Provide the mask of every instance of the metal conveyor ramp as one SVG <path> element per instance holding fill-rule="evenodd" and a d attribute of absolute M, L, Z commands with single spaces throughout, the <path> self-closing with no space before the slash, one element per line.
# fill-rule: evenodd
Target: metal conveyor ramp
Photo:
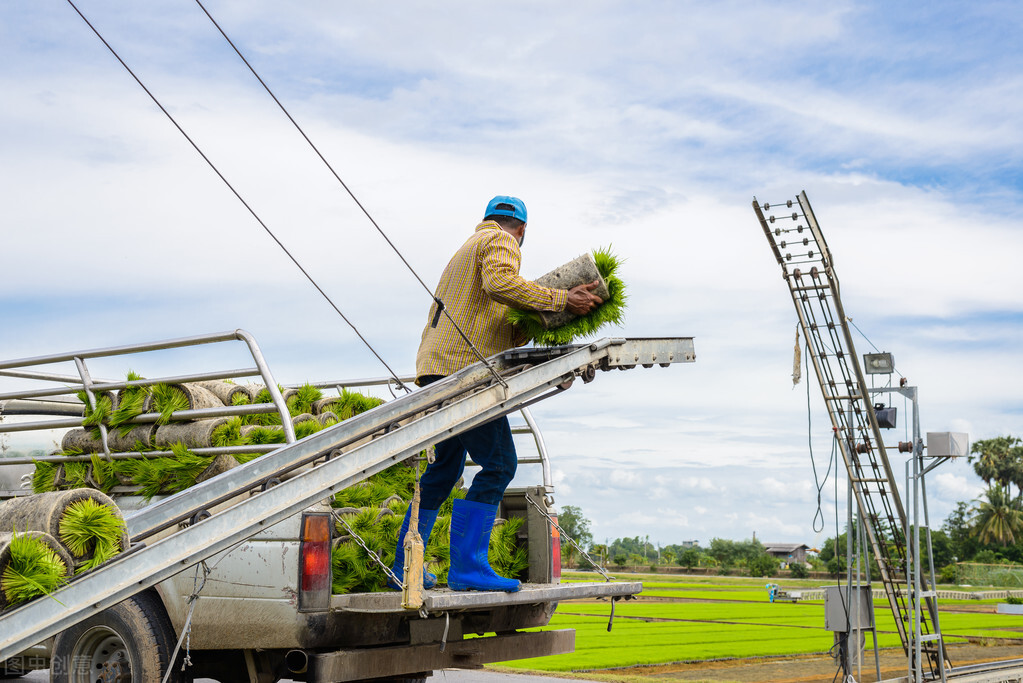
<path fill-rule="evenodd" d="M 577 377 L 592 382 L 598 370 L 626 369 L 695 361 L 692 338 L 604 339 L 587 345 L 511 350 L 490 359 L 491 367 L 475 364 L 448 378 L 279 449 L 154 504 L 127 518 L 129 533 L 134 543 L 249 491 L 259 491 L 240 502 L 143 547 L 136 546 L 97 569 L 77 577 L 56 592 L 0 615 L 0 662 L 5 659 L 221 551 L 335 493 L 413 455 L 433 443 L 566 390 Z"/>

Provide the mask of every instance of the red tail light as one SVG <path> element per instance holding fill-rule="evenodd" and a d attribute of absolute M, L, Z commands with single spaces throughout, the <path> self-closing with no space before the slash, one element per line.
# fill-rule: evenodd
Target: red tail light
<path fill-rule="evenodd" d="M 556 526 L 557 520 L 557 516 L 552 516 L 554 523 L 550 525 L 552 550 L 552 575 L 555 583 L 559 583 L 561 576 L 561 551 L 560 534 Z"/>
<path fill-rule="evenodd" d="M 331 522 L 329 513 L 305 513 L 303 516 L 300 552 L 299 609 L 304 610 L 328 609 L 329 605 L 332 579 L 331 568 Z"/>

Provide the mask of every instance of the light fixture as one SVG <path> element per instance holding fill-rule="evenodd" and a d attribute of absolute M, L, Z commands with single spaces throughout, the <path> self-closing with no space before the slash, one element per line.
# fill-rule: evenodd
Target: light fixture
<path fill-rule="evenodd" d="M 886 407 L 884 403 L 876 403 L 874 406 L 874 412 L 880 428 L 895 428 L 897 411 L 896 407 Z"/>
<path fill-rule="evenodd" d="M 892 354 L 887 352 L 881 352 L 883 353 L 864 354 L 864 369 L 867 374 L 892 374 L 894 371 L 894 359 Z"/>

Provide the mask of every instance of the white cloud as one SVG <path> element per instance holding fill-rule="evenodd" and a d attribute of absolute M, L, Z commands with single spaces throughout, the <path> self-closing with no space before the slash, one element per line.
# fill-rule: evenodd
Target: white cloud
<path fill-rule="evenodd" d="M 224 0 L 211 9 L 430 287 L 493 193 L 519 193 L 531 208 L 531 234 L 524 253 L 523 274 L 537 276 L 585 249 L 611 243 L 622 256 L 631 299 L 623 335 L 695 335 L 697 363 L 608 374 L 533 408 L 551 448 L 558 504 L 578 504 L 611 537 L 648 533 L 659 541 L 720 537 L 808 541 L 818 503 L 808 451 L 808 422 L 820 478 L 831 450 L 831 432 L 812 376 L 809 414 L 805 385 L 790 385 L 795 312 L 749 205 L 753 196 L 775 202 L 807 189 L 835 257 L 847 312 L 874 343 L 895 353 L 898 367 L 920 389 L 922 429 L 967 431 L 973 440 L 1023 431 L 1019 399 L 1023 235 L 1019 186 L 1020 47 L 1003 35 L 1012 24 L 992 3 L 971 3 L 954 24 L 880 3 L 843 1 L 823 9 L 802 4 L 583 3 L 494 5 L 462 2 L 435 8 L 307 3 Z M 0 26 L 15 27 L 0 44 L 5 105 L 0 114 L 0 181 L 4 186 L 0 358 L 241 328 L 253 331 L 281 381 L 381 375 L 382 368 L 73 14 L 57 5 L 14 3 L 0 7 Z M 195 8 L 159 1 L 125 10 L 122 3 L 94 0 L 85 11 L 344 311 L 399 372 L 410 372 L 429 299 Z M 932 520 L 941 518 L 979 485 L 968 466 L 957 461 L 932 474 Z M 899 403 L 901 423 L 885 439 L 904 440 L 909 407 Z M 834 497 L 830 478 L 824 491 L 824 516 L 832 525 Z M 494 25 L 516 25 L 514 41 L 489 30 Z"/>

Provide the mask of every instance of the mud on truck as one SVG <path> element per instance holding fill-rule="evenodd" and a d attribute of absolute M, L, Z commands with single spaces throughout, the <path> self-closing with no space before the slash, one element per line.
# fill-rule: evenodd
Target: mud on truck
<path fill-rule="evenodd" d="M 618 599 L 638 593 L 642 584 L 631 582 L 560 583 L 560 550 L 547 448 L 527 406 L 607 371 L 694 361 L 692 339 L 604 339 L 591 344 L 508 351 L 418 391 L 403 393 L 396 378 L 277 385 L 253 337 L 240 329 L 224 333 L 0 362 L 0 516 L 7 501 L 42 495 L 39 490 L 103 489 L 125 521 L 122 552 L 94 567 L 69 568 L 65 583 L 50 594 L 9 605 L 0 598 L 0 673 L 11 676 L 49 667 L 53 681 L 182 681 L 205 677 L 223 681 L 418 681 L 443 668 L 478 668 L 484 663 L 572 652 L 574 630 L 525 630 L 547 626 L 559 601 L 583 598 Z M 384 569 L 396 538 L 368 540 L 353 526 L 394 516 L 391 509 L 407 505 L 407 495 L 393 495 L 376 506 L 350 492 L 370 489 L 382 473 L 404 470 L 406 487 L 433 442 L 509 412 L 519 413 L 524 421 L 512 429 L 536 446 L 520 449 L 520 459 L 538 479 L 532 485 L 509 488 L 500 509 L 508 558 L 523 587 L 516 593 L 453 591 L 442 585 L 420 592 L 386 590 Z M 147 364 L 161 370 L 202 344 L 238 347 L 251 367 L 144 376 L 124 370 Z M 338 591 L 338 547 L 355 543 L 359 559 L 349 573 L 367 576 Z M 426 558 L 431 570 L 443 573 L 444 551 L 430 546 Z M 394 397 L 386 401 L 368 399 L 363 392 L 371 386 Z M 153 462 L 171 463 L 164 473 L 138 474 Z M 153 396 L 174 397 L 161 406 Z"/>

